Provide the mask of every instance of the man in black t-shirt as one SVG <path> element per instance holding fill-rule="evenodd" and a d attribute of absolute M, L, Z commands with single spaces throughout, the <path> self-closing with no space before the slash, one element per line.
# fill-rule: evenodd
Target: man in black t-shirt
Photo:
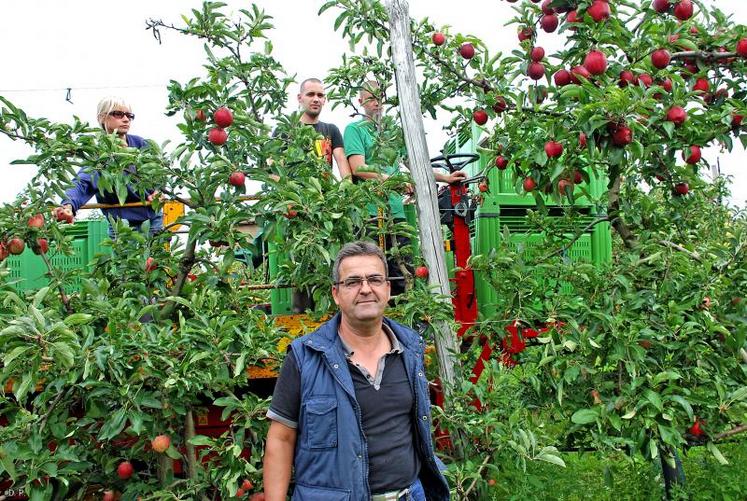
<path fill-rule="evenodd" d="M 322 137 L 315 142 L 315 150 L 318 155 L 326 160 L 331 169 L 333 162 L 333 157 L 337 165 L 341 178 L 350 177 L 350 170 L 344 148 L 342 135 L 336 125 L 319 121 L 319 116 L 326 101 L 326 96 L 322 82 L 314 77 L 302 81 L 297 99 L 303 113 L 300 119 L 302 123 L 312 126 Z"/>

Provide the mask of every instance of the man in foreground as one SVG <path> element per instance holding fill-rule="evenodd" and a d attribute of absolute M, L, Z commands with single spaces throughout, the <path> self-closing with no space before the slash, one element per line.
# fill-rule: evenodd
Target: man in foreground
<path fill-rule="evenodd" d="M 268 415 L 272 421 L 267 438 L 264 462 L 265 495 L 268 501 L 285 500 L 292 474 L 295 469 L 294 500 L 308 499 L 377 501 L 406 499 L 417 501 L 450 499 L 448 485 L 440 472 L 431 437 L 430 403 L 423 361 L 424 342 L 415 331 L 383 317 L 390 295 L 386 260 L 381 250 L 371 242 L 346 243 L 333 264 L 333 297 L 340 312 L 315 331 L 292 342 L 279 376 Z"/>

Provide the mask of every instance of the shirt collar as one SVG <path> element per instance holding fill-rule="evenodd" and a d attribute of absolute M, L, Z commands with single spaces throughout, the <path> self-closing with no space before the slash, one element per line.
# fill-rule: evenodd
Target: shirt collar
<path fill-rule="evenodd" d="M 382 325 L 382 329 L 389 339 L 392 349 L 385 354 L 399 353 L 403 353 L 403 350 L 399 341 L 389 326 L 384 323 Z M 355 352 L 347 345 L 338 332 L 338 336 L 342 345 L 344 351 L 347 358 L 350 358 Z"/>

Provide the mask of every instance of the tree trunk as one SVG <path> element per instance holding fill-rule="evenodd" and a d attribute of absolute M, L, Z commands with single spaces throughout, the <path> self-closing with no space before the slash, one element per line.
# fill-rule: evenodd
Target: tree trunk
<path fill-rule="evenodd" d="M 415 182 L 421 251 L 429 271 L 429 285 L 437 287 L 434 292 L 446 298 L 451 296 L 445 259 L 443 234 L 441 228 L 437 202 L 437 187 L 434 174 L 431 167 L 422 119 L 420 99 L 418 92 L 412 48 L 408 7 L 405 0 L 386 0 L 386 7 L 388 11 L 393 63 L 395 67 L 397 94 L 399 98 L 399 111 L 409 158 L 411 174 Z M 457 379 L 456 374 L 459 368 L 456 355 L 459 351 L 456 335 L 445 321 L 434 324 L 436 335 L 435 344 L 439 362 L 439 373 L 447 402 Z M 449 299 L 440 299 L 446 303 Z"/>

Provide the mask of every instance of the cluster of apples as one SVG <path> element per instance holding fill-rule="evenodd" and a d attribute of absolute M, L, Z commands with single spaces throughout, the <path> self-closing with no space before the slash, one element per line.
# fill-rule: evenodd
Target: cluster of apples
<path fill-rule="evenodd" d="M 211 128 L 208 133 L 208 140 L 212 145 L 220 146 L 226 143 L 228 139 L 228 134 L 225 129 L 230 126 L 231 126 L 234 120 L 233 113 L 226 107 L 219 107 L 213 114 L 213 120 L 215 127 Z M 204 122 L 207 118 L 205 112 L 201 109 L 196 111 L 196 120 Z"/>

